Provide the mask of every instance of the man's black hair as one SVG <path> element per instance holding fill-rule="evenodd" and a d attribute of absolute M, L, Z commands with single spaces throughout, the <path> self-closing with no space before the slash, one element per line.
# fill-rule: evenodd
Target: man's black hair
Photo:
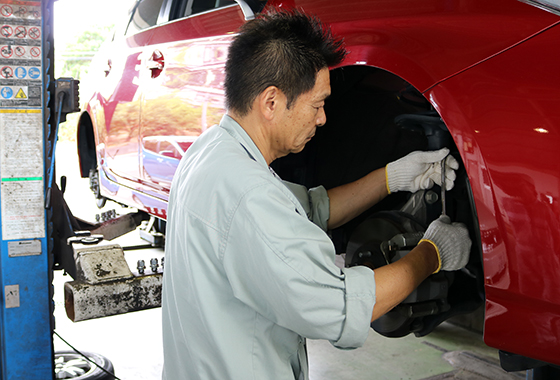
<path fill-rule="evenodd" d="M 314 87 L 317 73 L 322 69 L 341 63 L 346 54 L 342 41 L 332 35 L 330 28 L 321 23 L 319 19 L 296 10 L 280 10 L 261 15 L 255 19 L 244 24 L 230 46 L 226 67 L 225 91 L 227 108 L 243 116 L 249 112 L 256 97 L 269 86 L 277 86 L 287 97 L 287 108 L 291 106 L 298 96 L 309 91 Z"/>

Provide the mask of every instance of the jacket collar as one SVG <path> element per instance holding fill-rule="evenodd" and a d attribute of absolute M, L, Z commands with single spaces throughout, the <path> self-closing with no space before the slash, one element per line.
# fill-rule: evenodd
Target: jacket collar
<path fill-rule="evenodd" d="M 267 167 L 269 167 L 264 157 L 256 145 L 244 129 L 232 118 L 228 115 L 224 115 L 220 122 L 220 127 L 224 129 L 233 137 L 240 143 L 247 152 L 249 156 L 257 162 Z"/>

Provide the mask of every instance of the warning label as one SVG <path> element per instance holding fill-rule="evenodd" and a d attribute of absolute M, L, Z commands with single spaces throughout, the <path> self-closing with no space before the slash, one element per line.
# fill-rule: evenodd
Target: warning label
<path fill-rule="evenodd" d="M 2 45 L 0 48 L 0 59 L 22 59 L 39 60 L 41 57 L 41 48 L 38 46 L 31 46 L 9 45 Z"/>
<path fill-rule="evenodd" d="M 40 20 L 41 16 L 41 2 L 29 2 L 17 1 L 3 0 L 0 6 L 0 18 L 27 19 Z"/>
<path fill-rule="evenodd" d="M 26 86 L 4 86 L 0 87 L 0 98 L 4 100 L 17 99 L 23 100 L 27 100 L 28 96 L 27 94 L 28 92 L 28 87 Z"/>
<path fill-rule="evenodd" d="M 4 107 L 41 107 L 43 99 L 42 82 L 43 78 L 42 59 L 43 54 L 41 20 L 41 2 L 35 1 L 0 0 L 0 109 Z"/>
<path fill-rule="evenodd" d="M 16 99 L 27 99 L 27 97 L 26 92 L 22 89 L 24 88 L 19 88 L 15 96 Z M 27 88 L 26 89 L 27 91 Z"/>
<path fill-rule="evenodd" d="M 21 85 L 17 81 L 12 85 L 7 85 L 1 84 L 3 80 L 0 80 L 0 110 L 4 107 L 27 107 L 25 106 L 37 107 L 41 107 L 42 91 L 41 82 L 32 83 L 29 81 L 21 81 Z"/>
<path fill-rule="evenodd" d="M 20 41 L 25 39 L 36 40 L 40 40 L 41 34 L 41 29 L 37 26 L 31 26 L 17 25 L 3 24 L 0 29 L 0 36 L 4 38 L 12 38 Z"/>
<path fill-rule="evenodd" d="M 39 67 L 31 66 L 2 66 L 0 69 L 0 76 L 5 79 L 22 79 L 37 80 L 41 80 L 41 71 Z"/>

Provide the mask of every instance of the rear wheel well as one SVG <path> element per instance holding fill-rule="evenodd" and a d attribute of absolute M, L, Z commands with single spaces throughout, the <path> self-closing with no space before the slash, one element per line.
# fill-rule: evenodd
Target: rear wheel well
<path fill-rule="evenodd" d="M 90 171 L 97 168 L 97 162 L 95 138 L 92 121 L 88 113 L 84 112 L 80 117 L 77 128 L 77 145 L 81 177 L 85 178 L 89 177 Z"/>

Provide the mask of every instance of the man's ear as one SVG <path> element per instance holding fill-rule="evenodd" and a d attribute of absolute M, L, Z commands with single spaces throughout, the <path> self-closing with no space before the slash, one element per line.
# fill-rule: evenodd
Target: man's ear
<path fill-rule="evenodd" d="M 257 98 L 257 105 L 263 117 L 268 120 L 272 120 L 274 117 L 274 115 L 279 109 L 283 95 L 283 93 L 275 86 L 268 86 Z"/>

